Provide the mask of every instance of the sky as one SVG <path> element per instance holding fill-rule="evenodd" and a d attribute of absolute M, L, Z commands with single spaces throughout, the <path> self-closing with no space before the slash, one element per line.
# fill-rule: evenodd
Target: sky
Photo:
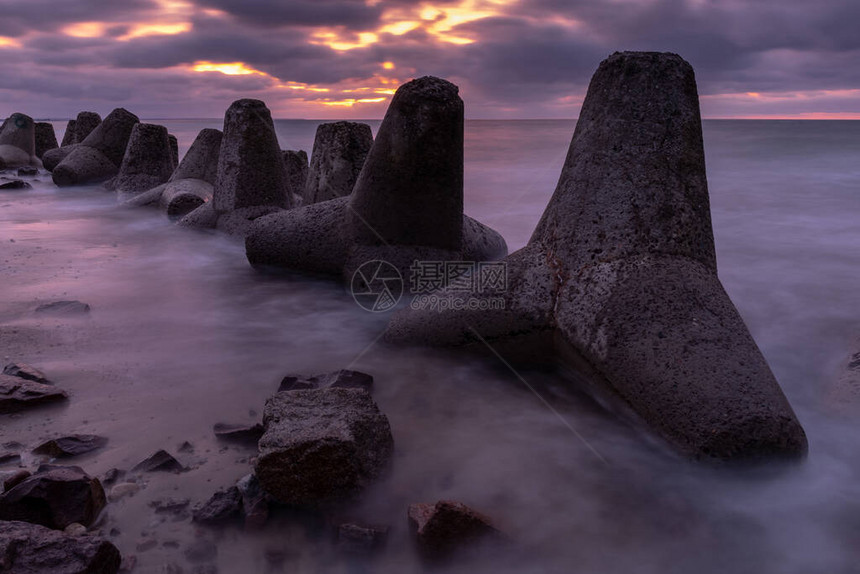
<path fill-rule="evenodd" d="M 220 118 L 231 102 L 244 97 L 263 99 L 277 118 L 344 119 L 381 118 L 396 87 L 413 78 L 433 74 L 458 84 L 468 118 L 576 118 L 591 76 L 601 60 L 617 50 L 675 51 L 691 63 L 696 73 L 704 118 L 860 118 L 860 0 L 432 0 L 427 2 L 395 0 L 0 0 L 0 54 L 3 58 L 0 86 L 0 117 L 19 111 L 37 118 L 64 119 L 86 109 L 105 115 L 114 107 L 124 107 L 143 118 Z"/>

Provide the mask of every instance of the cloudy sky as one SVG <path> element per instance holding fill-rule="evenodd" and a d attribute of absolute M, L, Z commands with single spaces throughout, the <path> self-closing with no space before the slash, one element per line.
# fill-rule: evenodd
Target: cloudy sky
<path fill-rule="evenodd" d="M 589 78 L 601 60 L 615 50 L 675 51 L 694 64 L 705 117 L 860 117 L 860 2 L 856 0 L 445 0 L 422 2 L 403 0 L 0 0 L 0 52 L 3 56 L 0 117 L 18 110 L 38 118 L 67 118 L 84 109 L 105 114 L 115 107 L 124 106 L 143 118 L 220 117 L 231 101 L 246 96 L 265 100 L 277 118 L 381 118 L 394 88 L 411 78 L 429 74 L 447 78 L 460 86 L 468 118 L 576 118 Z"/>

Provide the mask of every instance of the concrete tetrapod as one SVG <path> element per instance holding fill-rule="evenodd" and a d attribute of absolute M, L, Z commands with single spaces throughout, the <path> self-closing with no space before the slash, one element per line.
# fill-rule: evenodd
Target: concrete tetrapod
<path fill-rule="evenodd" d="M 505 255 L 508 247 L 498 233 L 463 214 L 463 103 L 454 84 L 435 77 L 424 77 L 404 84 L 395 93 L 351 195 L 317 203 L 260 218 L 255 222 L 246 238 L 246 253 L 250 263 L 257 268 L 275 267 L 339 276 L 349 280 L 361 264 L 381 259 L 395 266 L 403 278 L 408 278 L 413 261 L 447 261 L 495 259 Z"/>
<path fill-rule="evenodd" d="M 545 346 L 565 366 L 585 375 L 591 391 L 646 425 L 684 454 L 703 459 L 739 459 L 804 456 L 807 446 L 805 433 L 752 337 L 718 279 L 709 204 L 697 91 L 693 68 L 675 53 L 615 53 L 599 65 L 589 87 L 558 185 L 528 245 L 506 258 L 507 278 L 503 311 L 448 311 L 403 309 L 392 318 L 385 336 L 388 341 L 440 345 L 489 344 L 497 348 L 526 348 L 525 341 Z"/>
<path fill-rule="evenodd" d="M 35 154 L 35 122 L 28 116 L 21 113 L 13 113 L 5 120 L 0 128 L 0 169 L 23 167 L 27 166 L 42 167 L 42 162 Z"/>
<path fill-rule="evenodd" d="M 135 115 L 122 108 L 116 108 L 107 117 L 54 168 L 52 175 L 54 183 L 59 186 L 83 185 L 103 182 L 118 175 L 132 131 L 139 120 Z"/>

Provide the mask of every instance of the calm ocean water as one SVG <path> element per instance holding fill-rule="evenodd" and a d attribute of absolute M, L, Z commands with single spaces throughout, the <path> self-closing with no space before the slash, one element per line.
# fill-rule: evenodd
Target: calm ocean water
<path fill-rule="evenodd" d="M 139 556 L 138 572 L 157 572 L 168 561 L 186 565 L 182 552 L 162 542 L 211 536 L 218 544 L 217 564 L 221 573 L 280 571 L 266 557 L 281 552 L 284 572 L 423 572 L 409 545 L 405 514 L 408 503 L 454 497 L 492 515 L 517 543 L 511 554 L 449 570 L 500 573 L 860 572 L 860 408 L 848 417 L 831 409 L 829 388 L 860 329 L 860 121 L 705 121 L 704 136 L 720 277 L 808 431 L 811 455 L 802 466 L 777 472 L 739 473 L 691 465 L 671 455 L 549 373 L 521 372 L 589 444 L 573 434 L 504 366 L 457 353 L 423 349 L 392 349 L 376 343 L 387 318 L 360 310 L 341 286 L 309 279 L 263 277 L 249 270 L 242 247 L 220 236 L 183 232 L 155 212 L 118 210 L 111 196 L 88 188 L 58 190 L 47 180 L 28 192 L 0 192 L 0 329 L 2 358 L 11 348 L 73 392 L 70 404 L 47 415 L 0 416 L 0 438 L 31 444 L 57 433 L 92 432 L 110 437 L 109 447 L 79 462 L 96 476 L 113 467 L 128 468 L 160 447 L 173 451 L 185 439 L 195 445 L 195 453 L 178 456 L 194 469 L 186 474 L 152 477 L 140 494 L 109 506 L 109 524 L 122 532 L 114 540 L 123 552 L 133 553 L 144 531 L 163 543 Z M 281 515 L 261 533 L 198 531 L 186 522 L 160 522 L 147 503 L 163 496 L 188 496 L 195 502 L 246 474 L 250 452 L 214 442 L 212 423 L 254 421 L 286 372 L 315 373 L 350 366 L 376 376 L 375 399 L 391 421 L 397 450 L 392 470 L 348 514 L 367 522 L 391 525 L 388 550 L 370 565 L 335 557 L 324 533 Z M 572 134 L 574 121 L 467 121 L 466 130 L 465 212 L 502 232 L 512 251 L 525 244 L 553 192 Z M 70 298 L 85 301 L 94 307 L 90 319 L 73 322 L 36 318 L 29 312 L 37 301 Z M 280 120 L 275 123 L 282 148 L 310 150 L 317 122 Z M 218 120 L 164 120 L 185 152 L 200 128 L 220 126 Z M 28 355 L 26 342 L 48 332 L 48 344 Z M 59 139 L 66 122 L 56 122 Z"/>

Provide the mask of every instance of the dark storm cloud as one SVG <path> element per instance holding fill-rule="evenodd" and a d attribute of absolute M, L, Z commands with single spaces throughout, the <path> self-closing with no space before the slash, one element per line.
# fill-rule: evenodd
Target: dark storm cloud
<path fill-rule="evenodd" d="M 152 0 L 29 0 L 23 2 L 17 0 L 0 0 L 0 36 L 18 37 L 32 30 L 50 31 L 72 23 L 91 21 L 112 22 L 123 20 L 134 14 L 155 10 L 158 5 Z"/>
<path fill-rule="evenodd" d="M 363 0 L 295 0 L 288 2 L 273 2 L 269 0 L 198 0 L 198 5 L 204 7 L 218 9 L 228 13 L 243 22 L 263 27 L 300 26 L 343 26 L 350 29 L 363 29 L 375 26 L 378 22 L 381 15 L 381 8 L 367 6 Z"/>

